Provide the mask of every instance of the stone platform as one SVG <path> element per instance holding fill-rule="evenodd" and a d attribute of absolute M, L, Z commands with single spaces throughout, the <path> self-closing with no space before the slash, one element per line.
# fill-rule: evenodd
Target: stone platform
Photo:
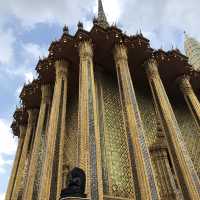
<path fill-rule="evenodd" d="M 104 196 L 104 200 L 130 200 L 127 198 L 114 197 L 110 196 Z M 59 199 L 62 200 L 91 200 L 89 198 L 85 198 L 73 197 L 66 197 L 64 198 Z"/>
<path fill-rule="evenodd" d="M 65 197 L 60 199 L 61 200 L 91 200 L 87 198 L 71 197 Z"/>

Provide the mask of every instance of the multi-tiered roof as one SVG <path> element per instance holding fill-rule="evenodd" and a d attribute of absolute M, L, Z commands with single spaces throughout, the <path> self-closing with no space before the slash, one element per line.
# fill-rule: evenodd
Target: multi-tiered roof
<path fill-rule="evenodd" d="M 38 74 L 38 78 L 28 85 L 25 85 L 20 96 L 21 97 L 24 110 L 34 107 L 39 107 L 41 97 L 40 84 L 53 83 L 55 79 L 55 67 L 54 62 L 58 59 L 65 59 L 71 62 L 70 72 L 71 84 L 77 86 L 79 69 L 79 44 L 81 40 L 91 40 L 93 44 L 94 54 L 94 63 L 103 70 L 108 73 L 115 73 L 113 54 L 113 48 L 115 43 L 124 43 L 127 48 L 130 71 L 133 76 L 133 82 L 139 82 L 141 87 L 146 87 L 147 80 L 144 71 L 143 63 L 149 58 L 153 56 L 157 60 L 159 72 L 168 93 L 174 96 L 178 96 L 180 94 L 176 84 L 176 79 L 182 75 L 190 75 L 193 88 L 196 92 L 200 90 L 200 73 L 193 68 L 188 62 L 188 58 L 177 49 L 174 49 L 167 52 L 161 49 L 157 50 L 151 48 L 149 40 L 142 35 L 142 33 L 134 35 L 126 35 L 120 28 L 115 25 L 109 26 L 103 8 L 101 0 L 99 0 L 98 18 L 94 18 L 92 30 L 88 31 L 84 30 L 83 24 L 79 21 L 77 31 L 74 36 L 69 33 L 68 27 L 63 27 L 63 33 L 60 39 L 52 42 L 49 48 L 49 55 L 45 58 L 39 60 L 36 69 Z M 13 132 L 17 135 L 16 131 Z"/>

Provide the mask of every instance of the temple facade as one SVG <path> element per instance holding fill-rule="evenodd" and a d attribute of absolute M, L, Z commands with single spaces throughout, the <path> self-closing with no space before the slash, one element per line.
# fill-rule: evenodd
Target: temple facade
<path fill-rule="evenodd" d="M 98 17 L 93 20 L 93 27 L 89 32 L 85 30 L 83 24 L 79 21 L 76 35 L 70 35 L 67 27 L 63 27 L 63 33 L 60 39 L 51 43 L 48 57 L 38 61 L 36 68 L 38 75 L 37 79 L 23 87 L 20 97 L 22 104 L 14 113 L 12 126 L 13 134 L 19 138 L 18 146 L 6 195 L 6 200 L 59 200 L 62 189 L 67 187 L 68 172 L 75 167 L 81 168 L 86 173 L 86 184 L 85 193 L 88 200 L 200 200 L 200 194 L 200 73 L 188 63 L 188 58 L 177 49 L 166 52 L 161 49 L 157 50 L 150 47 L 149 40 L 141 34 L 127 35 L 115 25 L 110 26 L 107 21 L 101 1 L 99 0 L 99 8 Z M 82 199 L 77 197 L 65 199 Z"/>

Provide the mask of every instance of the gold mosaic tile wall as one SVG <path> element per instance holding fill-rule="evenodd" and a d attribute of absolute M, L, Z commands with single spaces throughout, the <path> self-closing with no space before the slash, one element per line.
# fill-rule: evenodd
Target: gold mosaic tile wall
<path fill-rule="evenodd" d="M 136 90 L 136 94 L 137 100 L 139 107 L 140 113 L 143 123 L 146 135 L 147 142 L 148 146 L 150 146 L 155 143 L 156 137 L 156 131 L 157 125 L 155 111 L 153 105 L 153 103 L 151 97 L 149 97 L 140 92 Z"/>
<path fill-rule="evenodd" d="M 199 176 L 200 178 L 200 133 L 189 110 L 187 106 L 188 105 L 175 105 L 177 106 L 173 106 L 174 111 L 179 125 L 182 133 L 188 150 L 193 162 Z"/>
<path fill-rule="evenodd" d="M 135 191 L 134 186 L 134 179 L 132 173 L 131 163 L 129 155 L 128 142 L 126 130 L 124 122 L 121 103 L 117 83 L 111 76 L 103 74 L 103 76 L 97 76 L 96 81 L 100 86 L 97 90 L 99 127 L 100 127 L 101 141 L 102 165 L 104 194 L 110 196 L 133 199 Z M 72 100 L 68 103 L 67 110 L 67 131 L 65 136 L 64 159 L 63 171 L 66 176 L 68 170 L 76 166 L 77 166 L 78 148 L 78 105 L 77 100 Z M 197 129 L 193 119 L 189 111 L 186 106 L 181 105 L 174 107 L 174 111 L 191 156 L 199 175 L 200 175 L 200 133 L 197 133 Z M 151 96 L 149 96 L 136 89 L 136 95 L 146 135 L 147 142 L 149 147 L 156 141 L 156 130 L 157 126 L 156 121 L 156 117 Z M 152 162 L 158 188 L 162 189 L 160 184 L 162 180 L 159 180 L 154 161 Z M 66 181 L 66 177 L 62 180 Z M 64 188 L 65 183 L 63 183 Z"/>
<path fill-rule="evenodd" d="M 163 187 L 162 186 L 164 185 L 161 179 L 160 180 L 159 168 L 158 170 L 159 167 L 157 165 L 156 158 L 152 158 L 154 157 L 151 155 L 152 165 L 154 173 L 154 174 L 156 181 L 157 186 L 160 196 L 161 196 L 163 192 L 162 193 Z"/>
<path fill-rule="evenodd" d="M 66 176 L 69 169 L 72 169 L 77 166 L 78 144 L 77 140 L 78 130 L 78 110 L 77 101 L 73 100 L 75 101 L 71 102 L 70 101 L 67 107 L 67 113 L 66 117 L 67 131 L 65 135 L 64 153 L 64 157 L 63 170 L 64 176 Z M 64 177 L 63 180 L 66 180 L 66 177 Z M 63 186 L 65 186 L 65 183 L 63 183 Z"/>
<path fill-rule="evenodd" d="M 138 104 L 145 131 L 148 147 L 149 147 L 155 143 L 156 137 L 157 126 L 155 110 L 154 109 L 152 100 L 150 96 L 144 95 L 144 93 L 139 92 L 141 91 L 136 90 L 136 95 Z M 155 158 L 154 160 L 151 154 L 151 156 L 153 169 L 154 170 L 154 174 L 159 192 L 161 194 L 163 188 L 162 187 L 163 184 L 161 179 L 160 178 L 158 169 L 156 166 Z"/>
<path fill-rule="evenodd" d="M 131 199 L 134 199 L 134 194 L 133 179 L 130 162 L 126 132 L 123 118 L 122 109 L 120 101 L 120 98 L 116 81 L 105 75 L 101 81 L 102 85 L 102 104 L 100 114 L 101 116 L 103 112 L 103 122 L 100 126 L 104 131 L 100 130 L 101 134 L 101 144 L 102 154 L 104 190 L 104 194 L 105 194 L 117 197 L 127 197 Z"/>
<path fill-rule="evenodd" d="M 151 96 L 150 95 L 148 96 L 141 92 L 137 90 L 136 91 L 137 99 L 144 127 L 146 135 L 147 142 L 149 147 L 156 143 L 157 126 L 157 122 L 155 110 L 153 104 L 153 100 Z M 151 156 L 152 164 L 155 178 L 159 193 L 162 198 L 165 198 L 168 192 L 165 187 L 167 183 L 165 181 L 163 178 L 163 174 L 160 173 L 160 166 L 158 166 L 158 160 L 157 160 L 159 156 L 157 154 L 157 156 L 150 154 Z M 163 155 L 160 151 L 160 156 L 164 156 Z"/>

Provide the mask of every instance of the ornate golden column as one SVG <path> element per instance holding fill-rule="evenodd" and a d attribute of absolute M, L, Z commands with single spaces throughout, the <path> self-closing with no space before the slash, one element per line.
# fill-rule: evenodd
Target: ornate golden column
<path fill-rule="evenodd" d="M 200 131 L 200 104 L 193 90 L 189 80 L 190 80 L 190 77 L 188 76 L 183 76 L 179 78 L 178 79 L 179 86 L 184 96 L 186 102 L 190 110 L 198 128 Z"/>
<path fill-rule="evenodd" d="M 131 140 L 133 149 L 136 166 L 139 185 L 141 195 L 141 199 L 145 200 L 150 199 L 159 199 L 159 197 L 153 172 L 149 151 L 146 142 L 144 130 L 142 122 L 140 115 L 135 93 L 133 86 L 128 64 L 127 51 L 126 47 L 122 44 L 115 45 L 114 53 L 114 57 L 116 65 L 116 69 L 118 78 L 118 82 L 121 96 L 121 101 L 124 108 L 124 115 L 127 121 Z"/>
<path fill-rule="evenodd" d="M 11 200 L 18 200 L 18 196 L 21 189 L 23 190 L 24 185 L 21 184 L 25 181 L 23 181 L 25 168 L 25 164 L 27 157 L 30 141 L 32 138 L 33 132 L 37 122 L 38 113 L 38 109 L 32 109 L 28 110 L 28 123 L 26 131 L 25 137 L 21 154 L 20 162 L 19 163 L 18 170 L 14 187 Z"/>
<path fill-rule="evenodd" d="M 5 200 L 11 200 L 11 197 L 14 185 L 17 177 L 16 177 L 18 170 L 18 168 L 21 156 L 23 145 L 24 140 L 26 131 L 26 126 L 24 125 L 20 125 L 19 127 L 20 131 L 19 140 L 14 162 L 11 174 L 9 181 L 9 182 L 5 198 Z"/>
<path fill-rule="evenodd" d="M 64 110 L 66 105 L 67 99 L 66 95 L 67 91 L 68 75 L 68 71 L 69 63 L 64 60 L 58 60 L 55 62 L 56 74 L 56 78 L 52 103 L 49 125 L 47 133 L 47 141 L 46 148 L 45 157 L 42 174 L 41 184 L 39 196 L 39 200 L 56 199 L 57 193 L 60 193 L 60 189 L 56 183 L 60 183 L 59 179 L 62 179 L 62 177 L 58 177 L 60 172 L 58 172 L 59 167 L 60 163 L 59 152 L 63 142 L 63 137 L 65 126 L 63 122 L 64 117 L 66 111 Z M 52 187 L 52 178 L 56 178 L 56 182 Z M 54 189 L 53 196 L 52 198 L 50 195 L 52 188 Z M 55 159 L 58 159 L 58 163 L 57 163 Z M 54 168 L 57 171 L 53 171 Z"/>
<path fill-rule="evenodd" d="M 63 87 L 63 104 L 62 111 L 61 124 L 62 122 L 61 128 L 61 132 L 60 141 L 58 147 L 59 152 L 58 155 L 59 159 L 58 170 L 57 187 L 57 194 L 56 199 L 59 199 L 60 197 L 61 192 L 63 183 L 62 181 L 63 179 L 62 175 L 63 175 L 64 153 L 64 147 L 65 135 L 67 130 L 66 129 L 66 123 L 67 105 L 67 100 L 68 88 L 67 79 L 64 82 Z M 67 73 L 66 78 L 67 78 L 68 78 L 68 74 Z M 69 66 L 69 63 L 68 64 Z"/>
<path fill-rule="evenodd" d="M 87 178 L 87 187 L 86 191 L 91 199 L 99 200 L 103 200 L 103 195 L 102 174 L 101 163 L 100 140 L 100 136 L 97 118 L 97 107 L 95 93 L 94 77 L 93 54 L 92 46 L 91 41 L 81 41 L 79 47 L 80 60 L 79 83 L 79 131 L 80 137 L 79 143 L 80 147 L 79 152 L 80 157 L 79 158 L 79 166 L 86 172 Z"/>
<path fill-rule="evenodd" d="M 32 200 L 34 193 L 33 194 L 34 187 L 34 183 L 36 179 L 37 172 L 40 153 L 40 151 L 45 151 L 45 149 L 39 149 L 42 148 L 42 139 L 45 137 L 46 127 L 47 120 L 46 120 L 48 113 L 49 108 L 50 110 L 51 98 L 51 89 L 50 85 L 43 85 L 41 86 L 42 94 L 42 98 L 41 102 L 39 115 L 38 120 L 33 147 L 30 164 L 27 179 L 27 181 L 23 197 L 24 200 Z"/>
<path fill-rule="evenodd" d="M 161 199 L 164 200 L 169 199 L 174 200 L 178 200 L 182 199 L 178 186 L 178 182 L 176 185 L 176 180 L 172 170 L 170 166 L 168 155 L 168 149 L 166 141 L 161 124 L 158 121 L 157 126 L 157 137 L 155 142 L 150 148 L 151 157 L 156 171 L 159 190 Z"/>
<path fill-rule="evenodd" d="M 146 64 L 146 70 L 151 89 L 155 103 L 157 102 L 158 109 L 160 118 L 162 123 L 165 130 L 164 132 L 166 137 L 170 153 L 173 160 L 177 175 L 178 175 L 184 197 L 188 199 L 200 199 L 200 182 L 189 155 L 183 140 L 181 132 L 174 114 L 163 85 L 158 72 L 157 65 L 156 61 L 154 59 L 150 59 Z"/>

